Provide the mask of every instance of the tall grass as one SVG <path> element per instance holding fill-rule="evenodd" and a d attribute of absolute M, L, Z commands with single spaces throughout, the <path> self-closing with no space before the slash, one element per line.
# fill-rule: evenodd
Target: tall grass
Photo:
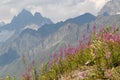
<path fill-rule="evenodd" d="M 51 59 L 50 59 L 49 63 L 44 66 L 43 69 L 46 69 L 42 71 L 42 79 L 45 80 L 54 80 L 62 79 L 62 77 L 67 78 L 66 76 L 70 76 L 68 74 L 75 70 L 84 71 L 90 70 L 87 72 L 90 74 L 86 74 L 85 80 L 86 79 L 120 79 L 120 43 L 120 36 L 118 30 L 119 29 L 115 27 L 111 28 L 110 27 L 105 29 L 103 28 L 98 31 L 96 31 L 96 26 L 94 26 L 93 29 L 93 31 L 91 35 L 87 37 L 84 36 L 82 41 L 80 41 L 78 46 L 76 48 L 71 46 L 72 45 L 68 45 L 68 47 L 64 49 L 60 49 L 60 52 L 58 56 L 55 56 Z M 91 65 L 92 67 L 92 72 L 91 69 Z M 83 77 L 85 74 L 83 75 L 82 73 Z M 56 55 L 55 53 L 54 55 Z M 90 72 L 92 73 L 89 73 Z M 71 78 L 72 80 L 72 77 Z"/>
<path fill-rule="evenodd" d="M 80 40 L 78 46 L 74 47 L 73 46 L 69 44 L 66 48 L 60 48 L 59 54 L 55 52 L 51 57 L 48 62 L 43 64 L 41 69 L 40 70 L 36 69 L 34 60 L 29 66 L 26 66 L 25 57 L 23 57 L 23 59 L 24 65 L 26 69 L 26 73 L 22 75 L 21 80 L 68 80 L 75 79 L 77 76 L 79 79 L 92 80 L 101 79 L 116 80 L 120 80 L 120 36 L 118 28 L 114 27 L 105 28 L 102 28 L 98 31 L 96 31 L 96 25 L 95 27 L 94 25 L 93 30 L 91 35 L 87 37 L 84 35 L 82 40 Z M 9 77 L 6 77 L 6 80 L 11 80 L 9 75 Z M 15 80 L 15 78 L 13 79 Z"/>

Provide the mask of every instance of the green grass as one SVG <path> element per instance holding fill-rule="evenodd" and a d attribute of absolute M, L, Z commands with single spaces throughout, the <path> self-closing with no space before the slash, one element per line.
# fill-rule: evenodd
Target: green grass
<path fill-rule="evenodd" d="M 108 28 L 106 29 L 105 29 L 100 32 L 92 32 L 94 33 L 90 36 L 92 37 L 87 37 L 83 40 L 85 41 L 81 41 L 79 46 L 76 48 L 75 48 L 71 46 L 67 46 L 69 47 L 63 50 L 61 48 L 60 53 L 60 55 L 50 60 L 52 63 L 53 64 L 46 64 L 43 68 L 42 73 L 42 80 L 57 80 L 64 76 L 64 80 L 73 75 L 74 75 L 73 73 L 71 76 L 70 74 L 76 70 L 78 71 L 80 71 L 74 74 L 76 74 L 80 73 L 79 72 L 83 72 L 87 71 L 89 72 L 85 73 L 84 79 L 86 80 L 100 79 L 120 79 L 120 72 L 119 74 L 120 67 L 119 69 L 120 63 L 120 36 L 117 30 L 117 28 L 113 30 L 113 29 Z M 56 63 L 56 58 L 59 60 Z M 80 75 L 76 76 L 79 77 Z M 92 68 L 92 72 L 91 70 Z M 87 74 L 88 73 L 90 74 Z"/>

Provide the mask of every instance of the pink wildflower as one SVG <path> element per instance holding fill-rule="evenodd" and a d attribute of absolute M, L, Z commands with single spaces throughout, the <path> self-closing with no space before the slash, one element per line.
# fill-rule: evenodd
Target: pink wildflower
<path fill-rule="evenodd" d="M 21 76 L 24 78 L 28 77 L 27 76 L 27 74 L 25 73 Z"/>
<path fill-rule="evenodd" d="M 113 76 L 112 75 L 111 71 L 109 71 L 108 70 L 107 75 L 109 78 Z"/>
<path fill-rule="evenodd" d="M 96 52 L 94 52 L 94 56 L 96 59 L 97 55 Z"/>
<path fill-rule="evenodd" d="M 96 30 L 96 25 L 94 24 L 93 28 L 93 32 L 97 31 Z"/>
<path fill-rule="evenodd" d="M 42 65 L 44 62 L 44 57 L 42 57 Z"/>
<path fill-rule="evenodd" d="M 86 39 L 86 35 L 84 33 L 82 37 L 83 39 L 84 41 Z"/>
<path fill-rule="evenodd" d="M 106 55 L 106 59 L 109 59 L 111 55 L 111 52 L 107 52 Z"/>
<path fill-rule="evenodd" d="M 57 56 L 57 53 L 55 52 L 53 55 L 54 60 Z"/>
<path fill-rule="evenodd" d="M 75 53 L 75 49 L 70 45 L 68 45 L 68 46 L 65 50 L 65 56 L 69 54 L 70 55 L 74 53 Z"/>
<path fill-rule="evenodd" d="M 51 59 L 49 62 L 49 66 L 52 66 L 52 62 L 53 63 Z"/>
<path fill-rule="evenodd" d="M 60 48 L 60 56 L 62 59 L 63 55 L 63 50 L 64 49 Z"/>
<path fill-rule="evenodd" d="M 79 52 L 79 48 L 78 46 L 75 50 L 75 54 Z"/>
<path fill-rule="evenodd" d="M 86 75 L 85 73 L 81 72 L 80 75 L 80 77 L 84 78 Z"/>
<path fill-rule="evenodd" d="M 31 68 L 29 66 L 27 70 L 29 72 L 31 72 Z"/>
<path fill-rule="evenodd" d="M 35 62 L 33 59 L 32 64 L 34 67 Z"/>

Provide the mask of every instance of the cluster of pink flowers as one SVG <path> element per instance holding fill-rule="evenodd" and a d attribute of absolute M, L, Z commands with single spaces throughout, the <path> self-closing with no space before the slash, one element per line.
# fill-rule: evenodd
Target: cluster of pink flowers
<path fill-rule="evenodd" d="M 106 59 L 110 59 L 111 53 L 112 52 L 107 52 L 106 55 Z"/>
<path fill-rule="evenodd" d="M 32 76 L 33 75 L 27 75 L 26 73 L 22 75 L 22 79 L 23 78 L 27 80 L 31 80 Z"/>

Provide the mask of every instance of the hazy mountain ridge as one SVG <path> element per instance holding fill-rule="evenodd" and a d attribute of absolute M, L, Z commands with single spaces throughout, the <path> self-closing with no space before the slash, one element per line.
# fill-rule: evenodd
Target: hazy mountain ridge
<path fill-rule="evenodd" d="M 16 51 L 15 51 L 11 49 L 9 49 L 8 52 L 1 55 L 0 56 L 0 66 L 4 66 L 9 64 L 13 62 L 15 59 L 19 58 L 19 56 Z"/>
<path fill-rule="evenodd" d="M 6 44 L 1 46 L 0 51 L 0 52 L 2 55 L 10 51 L 8 50 L 11 49 L 15 50 L 20 57 L 24 54 L 28 57 L 32 58 L 33 59 L 37 57 L 38 57 L 37 55 L 39 55 L 39 60 L 40 60 L 42 55 L 44 54 L 48 56 L 50 55 L 50 53 L 55 51 L 61 47 L 61 46 L 65 46 L 65 44 L 70 44 L 68 43 L 75 44 L 77 43 L 80 38 L 81 40 L 82 35 L 85 34 L 90 34 L 88 33 L 87 33 L 88 25 L 89 23 L 89 31 L 91 30 L 94 24 L 96 24 L 97 28 L 103 27 L 107 25 L 114 25 L 118 26 L 120 25 L 119 20 L 120 22 L 120 15 L 118 14 L 113 15 L 111 12 L 110 15 L 104 16 L 98 16 L 97 19 L 94 15 L 87 13 L 80 16 L 73 18 L 67 20 L 63 22 L 59 22 L 55 24 L 50 22 L 51 23 L 46 24 L 42 26 L 37 30 L 30 29 L 23 29 L 23 28 L 28 25 L 31 24 L 32 21 L 24 23 L 21 22 L 20 25 L 24 25 L 24 27 L 22 27 L 20 26 L 16 29 L 20 29 L 21 28 L 24 30 L 20 33 L 21 34 L 14 37 L 13 38 L 13 39 Z M 10 65 L 6 65 L 7 69 L 3 68 L 4 69 L 0 72 L 3 76 L 5 74 L 2 74 L 5 71 L 9 72 L 10 74 L 14 74 L 10 72 L 12 69 L 8 67 L 11 66 L 12 66 L 13 69 L 13 65 L 18 66 L 18 64 L 21 62 L 19 57 L 14 63 L 10 63 Z M 18 21 L 22 19 L 20 19 L 17 21 L 17 17 L 13 17 L 15 18 L 11 22 L 15 24 L 13 25 L 16 25 L 16 22 L 20 22 Z M 38 13 L 37 12 L 34 16 L 34 17 L 39 18 L 43 17 Z M 37 24 L 40 22 L 38 21 L 40 20 L 36 19 L 35 24 Z M 30 17 L 32 14 L 25 11 L 26 14 L 29 14 Z M 49 19 L 47 19 L 43 22 L 49 22 Z M 102 15 L 103 15 L 104 11 L 99 14 Z M 14 27 L 16 26 L 14 26 L 9 30 L 16 28 Z M 31 17 L 27 18 L 25 19 L 30 19 Z M 41 21 L 40 19 L 41 24 L 43 24 Z M 103 8 L 101 11 L 105 8 L 104 7 Z M 105 13 L 107 10 L 105 9 Z M 107 5 L 109 3 L 108 1 Z M 14 72 L 16 72 L 15 70 Z M 21 17 L 21 14 L 20 15 Z M 37 16 L 39 17 L 36 17 Z M 16 74 L 17 76 L 17 73 Z"/>
<path fill-rule="evenodd" d="M 6 24 L 4 22 L 0 22 L 0 27 L 4 26 Z"/>
<path fill-rule="evenodd" d="M 55 24 L 49 24 L 51 25 L 47 24 L 38 29 L 38 31 L 40 34 L 40 35 L 44 37 L 49 35 L 50 34 L 55 32 L 61 27 L 69 23 L 73 23 L 79 25 L 80 26 L 86 23 L 88 23 L 93 21 L 97 18 L 95 16 L 89 13 L 86 13 L 84 14 L 74 18 L 67 19 L 67 20 L 63 22 L 59 22 Z"/>
<path fill-rule="evenodd" d="M 111 0 L 107 2 L 98 14 L 99 15 L 113 15 L 120 14 L 120 10 L 119 6 L 120 4 L 120 0 Z"/>
<path fill-rule="evenodd" d="M 11 48 L 13 44 L 15 49 L 16 48 L 19 46 L 19 49 L 21 44 L 21 48 L 22 48 L 23 48 L 23 44 L 22 46 L 23 43 L 25 48 L 25 44 L 30 46 L 26 46 L 26 48 L 31 46 L 33 44 L 31 43 L 36 44 L 41 44 L 41 49 L 44 45 L 44 43 L 45 45 L 47 41 L 46 40 L 51 37 L 54 37 L 54 36 L 50 36 L 56 34 L 55 32 L 58 32 L 60 28 L 67 26 L 68 26 L 67 24 L 69 24 L 69 27 L 69 28 L 66 29 L 65 28 L 64 34 L 62 34 L 62 31 L 61 34 L 59 33 L 60 34 L 55 36 L 58 36 L 57 38 L 62 37 L 60 36 L 63 35 L 65 35 L 69 30 L 69 29 L 71 26 L 73 27 L 74 30 L 74 26 L 76 25 L 77 25 L 77 24 L 73 23 L 74 24 L 75 24 L 75 25 L 73 25 L 72 24 L 72 21 L 70 25 L 69 22 L 68 21 L 70 20 L 67 20 L 67 23 L 66 22 L 66 21 L 61 23 L 53 24 L 47 25 L 47 28 L 43 28 L 46 26 L 42 26 L 41 29 L 40 27 L 38 31 L 30 29 L 26 29 L 22 31 L 22 33 L 11 42 L 10 41 L 11 45 L 12 43 Z M 39 30 L 44 31 L 42 32 L 47 33 L 47 36 L 46 37 L 42 37 L 45 36 L 39 32 Z M 86 15 L 87 16 L 89 15 L 92 17 L 91 20 L 92 21 L 94 21 L 95 17 L 94 16 L 89 14 L 87 15 L 86 14 L 84 15 L 81 16 L 83 16 L 85 16 Z M 57 39 L 55 38 L 51 39 L 53 38 L 51 38 L 50 43 L 51 41 L 55 42 L 55 40 L 53 39 Z M 46 32 L 47 30 L 50 31 L 49 34 Z M 22 49 L 21 50 L 17 52 L 19 52 L 24 51 Z M 54 28 L 59 28 L 57 29 L 53 31 Z M 84 18 L 84 19 L 88 19 L 85 17 Z M 86 20 L 86 24 L 88 21 Z M 81 18 L 81 17 L 80 15 L 80 17 L 77 18 Z M 83 18 L 83 17 L 82 17 L 81 21 Z M 57 25 L 59 24 L 59 26 Z M 75 19 L 76 21 L 76 18 Z M 51 26 L 52 25 L 54 26 Z M 43 42 L 44 41 L 46 42 Z M 38 42 L 40 43 L 37 43 Z M 76 27 L 75 28 L 76 29 Z"/>

